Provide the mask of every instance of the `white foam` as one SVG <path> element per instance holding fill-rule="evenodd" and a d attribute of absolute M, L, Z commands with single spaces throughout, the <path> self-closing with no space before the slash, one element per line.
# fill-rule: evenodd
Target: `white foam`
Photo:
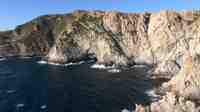
<path fill-rule="evenodd" d="M 85 63 L 84 61 L 80 61 L 81 62 L 74 63 L 71 62 L 63 65 L 67 66 L 78 65 Z"/>
<path fill-rule="evenodd" d="M 39 108 L 44 109 L 48 108 L 47 107 L 46 105 L 43 105 Z"/>
<path fill-rule="evenodd" d="M 94 63 L 96 61 L 94 60 L 88 60 L 87 63 Z"/>
<path fill-rule="evenodd" d="M 15 90 L 7 90 L 7 93 L 10 94 L 15 93 L 17 91 Z"/>
<path fill-rule="evenodd" d="M 51 62 L 47 62 L 47 61 L 42 60 L 37 62 L 39 64 L 46 64 L 58 66 L 65 66 L 78 65 L 85 63 L 86 62 L 82 61 L 75 63 L 70 62 L 70 63 L 63 64 Z"/>
<path fill-rule="evenodd" d="M 17 104 L 16 107 L 20 108 L 24 107 L 24 104 Z"/>
<path fill-rule="evenodd" d="M 102 64 L 93 64 L 91 67 L 91 68 L 96 69 L 111 69 L 116 67 L 114 65 L 110 66 L 106 66 Z"/>
<path fill-rule="evenodd" d="M 49 62 L 46 64 L 58 66 L 62 66 L 63 64 L 51 62 Z"/>
<path fill-rule="evenodd" d="M 21 56 L 20 59 L 29 59 L 33 57 L 30 56 Z"/>
<path fill-rule="evenodd" d="M 0 58 L 0 61 L 5 61 L 7 59 L 5 58 Z"/>
<path fill-rule="evenodd" d="M 74 63 L 71 62 L 69 63 L 64 64 L 64 66 L 70 66 L 74 64 Z"/>
<path fill-rule="evenodd" d="M 48 64 L 48 62 L 43 60 L 36 62 L 39 64 Z"/>
<path fill-rule="evenodd" d="M 132 112 L 127 109 L 124 109 L 120 112 Z"/>
<path fill-rule="evenodd" d="M 159 98 L 161 96 L 157 94 L 156 93 L 155 89 L 150 89 L 152 90 L 147 90 L 145 93 L 150 97 L 151 97 L 153 101 Z"/>
<path fill-rule="evenodd" d="M 108 71 L 108 72 L 113 73 L 118 73 L 122 71 L 119 69 L 111 69 L 109 70 Z"/>
<path fill-rule="evenodd" d="M 39 64 L 46 64 L 58 66 L 63 65 L 63 64 L 56 63 L 52 62 L 48 62 L 43 60 L 36 62 Z"/>
<path fill-rule="evenodd" d="M 144 68 L 148 66 L 146 65 L 135 65 L 132 67 L 139 68 Z"/>

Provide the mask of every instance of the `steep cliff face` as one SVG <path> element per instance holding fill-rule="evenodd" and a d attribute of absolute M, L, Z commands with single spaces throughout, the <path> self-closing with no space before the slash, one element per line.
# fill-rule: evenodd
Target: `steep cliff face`
<path fill-rule="evenodd" d="M 4 32 L 0 32 L 0 57 L 3 56 L 11 56 L 17 54 L 17 48 L 16 48 L 14 43 L 12 43 L 12 39 L 15 37 L 12 35 L 12 31 L 8 31 Z"/>
<path fill-rule="evenodd" d="M 199 75 L 200 63 L 200 11 L 186 12 L 163 11 L 155 13 L 133 13 L 107 12 L 95 11 L 91 12 L 83 11 L 76 11 L 72 13 L 61 15 L 52 15 L 39 17 L 25 24 L 18 26 L 15 30 L 3 32 L 0 32 L 0 56 L 32 56 L 34 55 L 43 57 L 49 61 L 63 63 L 84 60 L 93 57 L 97 58 L 97 63 L 121 65 L 125 66 L 134 64 L 135 63 L 142 63 L 154 65 L 154 73 L 163 74 L 170 78 L 174 77 L 168 82 L 162 85 L 165 88 L 170 88 L 162 99 L 146 107 L 138 106 L 136 110 L 138 112 L 175 112 L 173 111 L 182 112 L 199 112 L 200 97 L 200 73 Z"/>
<path fill-rule="evenodd" d="M 199 57 L 198 55 L 194 57 L 188 56 L 185 60 L 183 66 L 179 73 L 175 76 L 168 82 L 162 85 L 166 88 L 166 87 L 170 88 L 169 91 L 171 91 L 177 94 L 177 95 L 185 97 L 185 98 L 193 100 L 200 101 L 200 72 L 199 74 L 200 65 L 199 67 L 200 63 Z"/>
<path fill-rule="evenodd" d="M 51 20 L 55 18 L 54 16 L 44 16 L 36 19 L 23 25 L 18 26 L 15 30 L 7 32 L 0 32 L 0 37 L 1 43 L 0 56 L 15 56 L 17 55 L 22 56 L 26 56 L 39 55 L 39 56 L 47 54 L 47 51 L 48 53 L 50 47 L 54 44 L 54 38 L 53 33 L 51 30 L 54 24 L 54 21 Z M 10 41 L 5 42 L 4 43 L 5 39 Z"/>
<path fill-rule="evenodd" d="M 147 25 L 150 14 L 126 14 L 114 12 L 104 13 L 106 12 L 79 12 L 72 13 L 72 22 L 67 25 L 60 34 L 58 38 L 55 42 L 58 49 L 62 50 L 63 54 L 65 54 L 65 62 L 68 61 L 84 58 L 86 56 L 92 55 L 96 57 L 99 63 L 111 64 L 124 65 L 132 64 L 134 62 L 134 58 L 139 58 L 141 54 L 145 55 L 144 52 L 141 52 L 148 43 L 147 40 L 141 38 L 147 38 Z M 49 52 L 48 56 L 50 60 L 54 57 Z M 140 45 L 144 43 L 146 45 Z M 55 59 L 58 60 L 60 59 Z"/>
<path fill-rule="evenodd" d="M 200 110 L 200 72 L 199 74 L 200 64 L 199 55 L 197 55 L 193 57 L 189 55 L 185 56 L 184 55 L 184 59 L 183 66 L 178 74 L 171 79 L 170 81 L 163 84 L 163 88 L 165 89 L 166 93 L 159 101 L 153 102 L 149 105 L 151 106 L 142 107 L 144 106 L 137 106 L 136 108 L 136 112 L 199 112 Z"/>
<path fill-rule="evenodd" d="M 180 13 L 172 12 L 164 12 L 166 11 L 155 14 L 152 14 L 150 21 L 148 33 L 149 38 L 151 45 L 152 43 L 152 48 L 151 48 L 154 55 L 155 63 L 158 63 L 158 67 L 156 71 L 161 72 L 174 71 L 171 73 L 177 73 L 180 67 L 182 67 L 183 60 L 183 56 L 187 54 L 188 52 L 193 56 L 197 54 L 199 54 L 199 39 L 200 35 L 199 30 L 200 23 L 199 12 L 184 12 Z M 175 70 L 171 69 L 175 67 Z"/>
<path fill-rule="evenodd" d="M 0 35 L 1 42 L 0 55 L 4 56 L 8 55 L 37 55 L 45 57 L 50 61 L 60 62 L 63 63 L 65 62 L 82 60 L 91 56 L 93 56 L 97 58 L 98 63 L 110 64 L 125 65 L 136 63 L 143 63 L 156 65 L 155 73 L 160 73 L 173 74 L 178 73 L 182 65 L 182 58 L 186 52 L 190 52 L 192 56 L 200 53 L 200 46 L 199 42 L 200 32 L 199 34 L 200 26 L 200 11 L 188 12 L 181 12 L 179 13 L 171 11 L 163 11 L 155 13 L 133 13 L 107 12 L 95 11 L 91 12 L 83 11 L 76 11 L 72 13 L 61 15 L 52 15 L 39 17 L 23 25 L 17 27 L 15 30 L 6 32 L 1 32 Z"/>

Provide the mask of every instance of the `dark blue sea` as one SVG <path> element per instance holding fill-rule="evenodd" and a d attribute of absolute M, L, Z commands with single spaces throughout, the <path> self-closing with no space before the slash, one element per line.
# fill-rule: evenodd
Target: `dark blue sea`
<path fill-rule="evenodd" d="M 5 59 L 6 60 L 1 59 L 0 64 L 0 112 L 120 112 L 124 109 L 133 110 L 136 103 L 144 105 L 150 103 L 151 97 L 146 94 L 146 91 L 153 89 L 156 83 L 152 79 L 148 78 L 148 67 L 135 67 L 127 69 L 122 69 L 121 72 L 114 73 L 107 70 L 92 69 L 91 67 L 95 62 L 86 62 L 81 64 L 67 65 L 69 66 L 44 64 L 38 63 L 39 58 L 26 58 L 22 59 L 13 57 Z"/>

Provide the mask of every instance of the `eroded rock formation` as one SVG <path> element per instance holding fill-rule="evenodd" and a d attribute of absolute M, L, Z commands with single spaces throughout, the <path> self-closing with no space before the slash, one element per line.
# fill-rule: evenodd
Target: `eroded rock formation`
<path fill-rule="evenodd" d="M 170 88 L 160 101 L 154 102 L 149 106 L 146 107 L 138 106 L 137 111 L 168 112 L 199 112 L 200 88 L 200 76 L 199 72 L 200 66 L 199 59 L 200 61 L 200 11 L 180 12 L 168 11 L 164 11 L 153 13 L 127 13 L 113 12 L 91 11 L 92 12 L 84 11 L 76 11 L 72 13 L 61 15 L 52 15 L 42 16 L 20 26 L 13 30 L 4 32 L 0 32 L 0 56 L 34 56 L 32 55 L 41 56 L 49 61 L 63 63 L 67 62 L 84 60 L 91 57 L 95 57 L 97 59 L 97 63 L 121 65 L 124 66 L 131 65 L 135 63 L 140 63 L 149 64 L 154 66 L 154 74 L 162 74 L 168 78 L 173 78 L 167 83 L 163 84 L 163 88 Z"/>
<path fill-rule="evenodd" d="M 136 107 L 136 112 L 199 112 L 200 110 L 200 71 L 199 73 L 200 65 L 200 59 L 198 55 L 193 57 L 189 55 L 188 55 L 184 57 L 184 61 L 183 66 L 178 74 L 172 78 L 169 82 L 163 84 L 163 88 L 167 89 L 166 90 L 166 95 L 165 95 L 158 101 L 154 102 L 149 106 L 144 107 L 142 106 L 141 105 Z"/>
<path fill-rule="evenodd" d="M 172 74 L 176 73 L 181 69 L 182 57 L 186 51 L 190 51 L 192 55 L 200 53 L 199 37 L 200 37 L 199 29 L 200 21 L 200 11 L 186 12 L 181 12 L 179 13 L 171 11 L 163 11 L 155 13 L 133 13 L 107 12 L 95 11 L 91 12 L 83 11 L 76 11 L 72 13 L 61 15 L 51 15 L 39 17 L 29 22 L 19 26 L 14 31 L 1 32 L 0 35 L 1 42 L 0 53 L 1 56 L 14 55 L 37 55 L 47 57 L 49 61 L 65 62 L 81 60 L 92 55 L 96 57 L 99 63 L 125 65 L 136 63 L 144 63 L 157 65 L 156 73 L 161 73 Z"/>

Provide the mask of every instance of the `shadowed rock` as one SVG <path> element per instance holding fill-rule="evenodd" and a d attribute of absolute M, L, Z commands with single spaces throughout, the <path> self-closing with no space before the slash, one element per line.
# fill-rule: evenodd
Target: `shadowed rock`
<path fill-rule="evenodd" d="M 29 22 L 19 26 L 14 31 L 2 32 L 0 34 L 0 39 L 2 40 L 0 44 L 0 56 L 18 55 L 22 56 L 27 55 L 35 55 L 45 57 L 50 61 L 60 62 L 63 63 L 71 61 L 82 60 L 91 55 L 96 56 L 98 63 L 122 65 L 127 65 L 135 63 L 144 63 L 157 65 L 155 72 L 158 73 L 174 74 L 178 72 L 181 66 L 182 58 L 185 51 L 191 51 L 192 54 L 200 53 L 199 49 L 200 49 L 198 38 L 199 38 L 198 26 L 200 25 L 199 19 L 200 15 L 199 11 L 183 12 L 164 11 L 153 13 L 129 13 L 113 12 L 91 11 L 92 12 L 78 10 L 71 13 L 60 15 L 48 15 L 39 17 Z"/>
<path fill-rule="evenodd" d="M 172 78 L 169 82 L 164 85 L 166 88 L 170 88 L 171 95 L 164 96 L 163 101 L 159 101 L 153 105 L 158 105 L 159 109 L 154 112 L 160 111 L 163 112 L 169 108 L 176 109 L 181 112 L 182 112 L 179 107 L 182 106 L 190 107 L 189 110 L 185 109 L 184 111 L 192 111 L 194 101 L 199 101 L 200 91 L 199 59 L 200 51 L 200 11 L 177 12 L 171 11 L 164 11 L 153 13 L 129 13 L 113 12 L 91 11 L 92 12 L 84 11 L 76 11 L 71 13 L 60 15 L 48 15 L 39 17 L 29 22 L 19 26 L 12 31 L 0 32 L 0 57 L 7 56 L 40 56 L 50 61 L 61 63 L 71 62 L 83 60 L 93 57 L 97 58 L 97 63 L 112 65 L 127 66 L 135 64 L 135 63 L 153 65 L 154 67 L 153 74 L 163 74 L 165 77 Z M 176 100 L 177 105 L 174 105 L 170 100 Z M 181 99 L 192 100 L 188 103 Z M 161 105 L 168 106 L 166 108 Z"/>

